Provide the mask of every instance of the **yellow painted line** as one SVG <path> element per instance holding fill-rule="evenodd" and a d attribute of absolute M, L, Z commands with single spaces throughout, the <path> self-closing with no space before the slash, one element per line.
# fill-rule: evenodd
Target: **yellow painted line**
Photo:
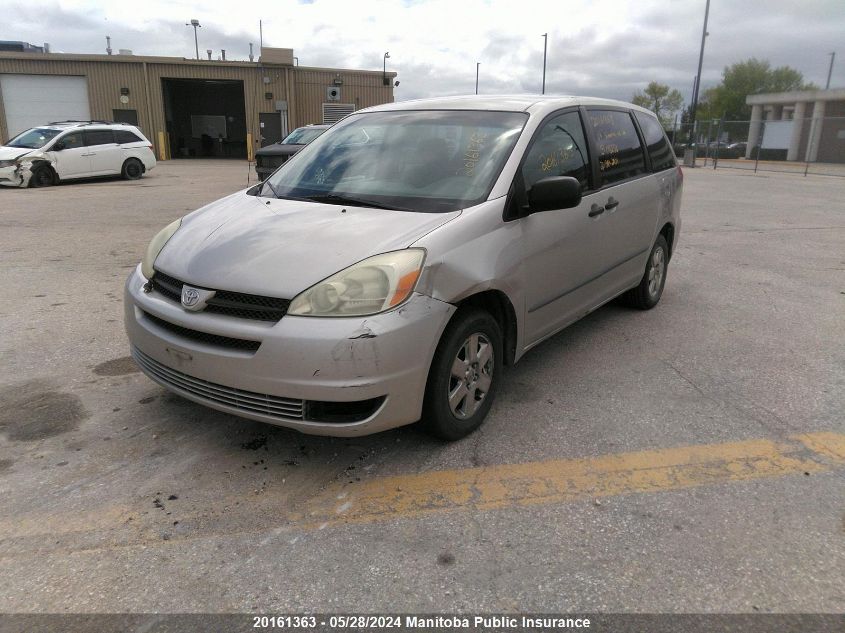
<path fill-rule="evenodd" d="M 334 486 L 308 504 L 304 513 L 293 518 L 316 527 L 341 523 L 361 523 L 415 517 L 470 508 L 484 510 L 536 505 L 558 504 L 592 498 L 676 490 L 705 485 L 828 471 L 845 467 L 845 435 L 833 433 L 813 433 L 791 437 L 786 441 L 754 440 L 723 444 L 692 446 L 582 458 L 442 471 L 377 479 L 363 483 Z"/>
<path fill-rule="evenodd" d="M 169 543 L 223 533 L 263 533 L 276 526 L 288 530 L 312 530 L 334 525 L 380 522 L 467 510 L 489 510 L 556 504 L 621 495 L 674 491 L 700 486 L 840 470 L 845 468 L 845 434 L 819 432 L 792 436 L 780 442 L 762 439 L 728 443 L 680 447 L 579 458 L 439 471 L 380 478 L 349 484 L 334 483 L 303 505 L 300 510 L 279 516 L 273 523 L 259 522 L 250 528 L 227 529 L 197 515 L 178 513 L 181 523 L 190 524 L 199 519 L 200 527 L 185 536 L 174 536 Z M 113 504 L 89 508 L 89 512 L 40 512 L 0 518 L 0 547 L 10 539 L 66 535 L 93 535 L 97 544 L 85 547 L 107 547 L 158 540 L 159 525 L 139 516 L 139 506 Z M 283 503 L 285 491 L 269 488 L 263 496 L 232 494 L 219 498 L 215 508 L 226 508 L 239 515 L 264 514 L 267 507 Z"/>

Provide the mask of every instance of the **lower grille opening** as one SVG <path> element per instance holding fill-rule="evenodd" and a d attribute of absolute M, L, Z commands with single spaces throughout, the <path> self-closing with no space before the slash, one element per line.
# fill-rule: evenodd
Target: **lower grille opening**
<path fill-rule="evenodd" d="M 188 393 L 206 403 L 221 405 L 241 411 L 246 414 L 258 414 L 281 420 L 301 421 L 303 417 L 303 401 L 233 388 L 194 377 L 162 364 L 132 346 L 131 352 L 134 359 L 146 374 L 161 384 L 174 389 Z"/>
<path fill-rule="evenodd" d="M 261 342 L 234 338 L 212 334 L 191 329 L 171 323 L 146 312 L 143 312 L 145 318 L 149 320 L 156 325 L 175 335 L 202 343 L 232 349 L 236 349 L 254 352 L 259 349 Z"/>
<path fill-rule="evenodd" d="M 375 413 L 385 400 L 386 396 L 383 396 L 366 400 L 347 402 L 313 401 L 306 401 L 305 416 L 308 421 L 331 423 L 345 423 L 358 422 L 366 419 Z"/>

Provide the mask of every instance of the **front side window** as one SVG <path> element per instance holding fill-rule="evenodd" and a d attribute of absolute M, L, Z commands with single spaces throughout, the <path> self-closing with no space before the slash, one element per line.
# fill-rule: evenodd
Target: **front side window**
<path fill-rule="evenodd" d="M 22 133 L 9 141 L 7 146 L 12 147 L 32 149 L 37 149 L 42 147 L 62 132 L 58 129 L 49 129 L 35 128 Z"/>
<path fill-rule="evenodd" d="M 676 166 L 676 161 L 671 147 L 662 126 L 656 117 L 642 112 L 637 111 L 635 114 L 640 125 L 648 152 L 651 160 L 652 168 L 653 172 L 661 171 L 672 168 Z"/>
<path fill-rule="evenodd" d="M 600 176 L 602 186 L 637 176 L 645 173 L 645 163 L 641 143 L 630 114 L 624 111 L 590 109 L 588 113 L 588 126 L 597 145 Z"/>
<path fill-rule="evenodd" d="M 86 145 L 90 146 L 110 144 L 115 143 L 113 132 L 112 130 L 85 130 L 84 134 Z"/>
<path fill-rule="evenodd" d="M 578 179 L 584 191 L 589 188 L 589 157 L 583 129 L 578 112 L 573 111 L 562 114 L 543 124 L 526 156 L 522 169 L 522 174 L 526 190 L 530 189 L 536 182 L 544 178 L 555 176 L 569 176 Z"/>
<path fill-rule="evenodd" d="M 72 149 L 80 148 L 84 146 L 83 137 L 81 132 L 72 132 L 62 137 L 58 140 L 63 144 L 63 149 L 67 150 Z"/>
<path fill-rule="evenodd" d="M 506 112 L 443 110 L 439 111 L 401 111 L 354 114 L 344 119 L 306 147 L 269 178 L 260 194 L 304 199 L 337 204 L 354 204 L 424 212 L 447 212 L 475 205 L 487 198 L 528 118 L 524 113 Z"/>

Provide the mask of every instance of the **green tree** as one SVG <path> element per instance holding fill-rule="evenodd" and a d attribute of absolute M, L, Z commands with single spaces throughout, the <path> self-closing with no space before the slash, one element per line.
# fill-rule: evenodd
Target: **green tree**
<path fill-rule="evenodd" d="M 655 81 L 651 81 L 644 90 L 636 93 L 632 98 L 632 103 L 649 109 L 654 112 L 665 128 L 671 127 L 675 113 L 680 110 L 683 104 L 683 98 L 680 92 L 676 89 L 672 89 L 667 85 L 659 83 Z"/>
<path fill-rule="evenodd" d="M 779 67 L 772 69 L 769 61 L 752 58 L 724 68 L 722 83 L 702 93 L 697 111 L 697 119 L 718 118 L 724 115 L 727 120 L 746 120 L 750 118 L 751 107 L 745 104 L 746 97 L 753 94 L 815 89 L 815 84 L 804 83 L 802 73 L 788 66 Z"/>

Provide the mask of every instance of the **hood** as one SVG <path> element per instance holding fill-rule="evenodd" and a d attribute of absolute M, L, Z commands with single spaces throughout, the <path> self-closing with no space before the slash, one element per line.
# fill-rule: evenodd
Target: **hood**
<path fill-rule="evenodd" d="M 290 299 L 319 281 L 367 257 L 407 247 L 427 233 L 459 216 L 461 211 L 446 213 L 419 213 L 255 197 L 239 191 L 185 217 L 181 227 L 168 242 L 156 260 L 155 267 L 172 276 L 198 286 Z"/>
<path fill-rule="evenodd" d="M 291 155 L 296 153 L 305 147 L 305 145 L 299 144 L 285 144 L 278 143 L 266 146 L 256 151 L 256 156 L 288 155 Z"/>
<path fill-rule="evenodd" d="M 36 151 L 32 149 L 6 146 L 0 146 L 0 160 L 13 160 L 28 153 Z"/>

